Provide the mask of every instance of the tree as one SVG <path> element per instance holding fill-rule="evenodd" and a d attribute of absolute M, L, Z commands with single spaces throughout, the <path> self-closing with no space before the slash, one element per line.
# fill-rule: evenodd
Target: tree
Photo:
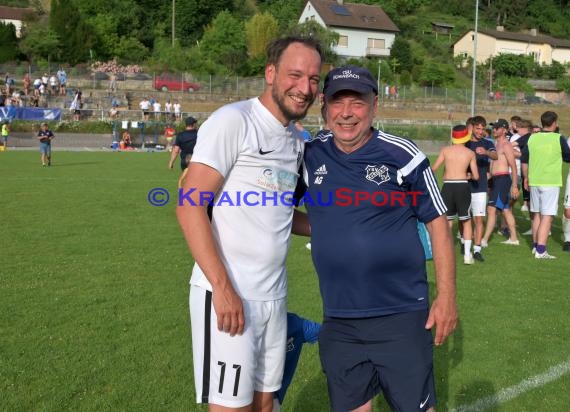
<path fill-rule="evenodd" d="M 49 22 L 50 29 L 57 34 L 60 40 L 61 47 L 59 51 L 59 58 L 71 64 L 87 61 L 90 55 L 90 51 L 95 43 L 94 38 L 93 30 L 83 18 L 79 10 L 74 1 L 70 0 L 53 0 L 51 6 L 51 12 Z"/>
<path fill-rule="evenodd" d="M 272 14 L 277 20 L 281 31 L 289 29 L 292 25 L 297 23 L 300 15 L 307 0 L 268 0 L 266 1 L 259 1 L 259 7 L 261 11 L 266 11 Z"/>
<path fill-rule="evenodd" d="M 46 59 L 57 54 L 60 46 L 60 42 L 57 34 L 46 25 L 37 24 L 26 28 L 19 45 L 20 51 L 27 57 L 28 61 L 34 61 L 38 59 Z"/>
<path fill-rule="evenodd" d="M 208 60 L 216 64 L 221 68 L 225 66 L 234 74 L 240 66 L 246 62 L 247 58 L 247 49 L 243 23 L 237 19 L 228 11 L 221 11 L 206 29 L 200 43 L 200 48 Z"/>
<path fill-rule="evenodd" d="M 526 55 L 521 55 L 502 53 L 493 58 L 493 69 L 497 76 L 518 77 L 528 77 L 533 73 L 535 64 L 532 56 Z"/>
<path fill-rule="evenodd" d="M 18 55 L 18 47 L 16 35 L 15 26 L 10 23 L 8 24 L 0 23 L 0 62 L 4 62 L 12 60 L 15 60 Z"/>
<path fill-rule="evenodd" d="M 428 61 L 423 64 L 420 76 L 420 83 L 424 86 L 438 87 L 445 86 L 452 84 L 455 79 L 455 76 L 451 68 L 447 65 L 443 65 L 439 63 L 432 61 Z"/>
<path fill-rule="evenodd" d="M 390 56 L 392 59 L 396 59 L 399 64 L 396 68 L 395 72 L 400 74 L 403 70 L 410 72 L 413 67 L 413 58 L 410 45 L 402 36 L 396 36 L 391 48 L 390 52 Z"/>
<path fill-rule="evenodd" d="M 318 40 L 323 49 L 324 57 L 323 62 L 336 64 L 338 57 L 332 48 L 338 44 L 339 38 L 339 34 L 322 26 L 315 21 L 309 21 L 304 23 L 291 26 L 289 30 L 289 34 L 294 35 L 299 35 L 308 37 L 312 37 Z"/>
<path fill-rule="evenodd" d="M 277 36 L 278 30 L 278 24 L 276 19 L 268 12 L 266 12 L 259 14 L 255 14 L 245 25 L 246 36 L 249 56 L 254 57 L 264 54 L 266 46 L 271 40 Z"/>
<path fill-rule="evenodd" d="M 176 0 L 176 37 L 180 39 L 182 46 L 187 46 L 194 43 L 201 38 L 205 31 L 205 29 L 219 13 L 225 10 L 229 11 L 233 11 L 233 0 Z"/>

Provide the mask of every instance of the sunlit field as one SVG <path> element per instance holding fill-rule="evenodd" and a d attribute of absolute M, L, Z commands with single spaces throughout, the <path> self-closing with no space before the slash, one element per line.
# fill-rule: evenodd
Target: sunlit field
<path fill-rule="evenodd" d="M 54 152 L 52 167 L 42 168 L 38 152 L 11 151 L 0 154 L 0 411 L 122 410 L 127 411 L 206 411 L 195 403 L 188 307 L 188 282 L 192 261 L 175 218 L 176 188 L 179 169 L 167 170 L 168 153 Z M 484 254 L 487 261 L 466 267 L 459 258 L 457 271 L 458 299 L 461 320 L 458 329 L 445 345 L 435 349 L 438 411 L 566 411 L 570 402 L 570 253 L 562 251 L 561 218 L 557 218 L 553 228 L 548 250 L 557 260 L 535 260 L 530 253 L 530 237 L 521 235 L 520 247 L 499 244 L 503 237 L 495 234 Z M 304 238 L 294 237 L 289 254 L 289 310 L 320 322 L 322 313 L 316 276 Z M 283 411 L 329 412 L 325 378 L 320 368 L 317 345 L 306 345 L 295 377 L 286 397 Z M 153 188 L 163 188 L 170 193 L 170 201 L 162 207 L 150 205 L 148 195 Z M 519 234 L 527 230 L 530 223 L 516 206 Z M 389 411 L 381 397 L 375 400 L 375 411 Z M 430 282 L 435 291 L 432 262 L 428 262 Z"/>

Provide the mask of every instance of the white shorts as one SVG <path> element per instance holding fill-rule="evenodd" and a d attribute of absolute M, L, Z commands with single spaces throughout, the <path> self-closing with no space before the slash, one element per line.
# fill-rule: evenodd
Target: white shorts
<path fill-rule="evenodd" d="M 530 186 L 530 212 L 537 213 L 537 212 L 544 216 L 555 216 L 557 215 L 560 187 L 550 187 Z"/>
<path fill-rule="evenodd" d="M 486 217 L 487 198 L 487 194 L 488 193 L 484 192 L 471 193 L 471 216 L 476 217 L 474 216 L 479 216 Z"/>
<path fill-rule="evenodd" d="M 566 191 L 564 194 L 564 208 L 566 209 L 570 209 L 570 172 L 568 172 L 568 176 L 566 179 Z"/>
<path fill-rule="evenodd" d="M 217 327 L 217 319 L 212 302 L 212 292 L 192 284 L 189 298 L 192 332 L 192 342 L 195 386 L 197 403 L 210 403 L 232 408 L 245 407 L 253 402 L 254 391 L 261 392 L 275 392 L 281 387 L 286 351 L 287 315 L 286 299 L 271 301 L 251 301 L 243 300 L 245 323 L 244 333 L 240 336 L 236 335 L 232 337 L 227 333 L 219 331 Z"/>

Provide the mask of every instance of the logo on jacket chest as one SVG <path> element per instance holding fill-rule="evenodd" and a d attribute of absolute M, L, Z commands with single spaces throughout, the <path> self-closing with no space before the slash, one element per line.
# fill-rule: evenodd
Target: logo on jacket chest
<path fill-rule="evenodd" d="M 390 180 L 389 171 L 387 167 L 383 165 L 382 166 L 374 165 L 367 165 L 365 169 L 366 175 L 366 179 L 375 183 L 379 185 L 386 182 Z"/>

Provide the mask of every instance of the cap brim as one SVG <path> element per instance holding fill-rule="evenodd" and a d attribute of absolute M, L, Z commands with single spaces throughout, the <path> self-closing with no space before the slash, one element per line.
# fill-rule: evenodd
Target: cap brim
<path fill-rule="evenodd" d="M 363 84 L 359 82 L 355 82 L 354 84 L 349 84 L 345 83 L 341 85 L 340 84 L 329 87 L 323 94 L 328 98 L 341 91 L 348 91 L 355 92 L 361 94 L 366 94 L 371 93 L 377 94 L 376 90 L 367 85 Z"/>

